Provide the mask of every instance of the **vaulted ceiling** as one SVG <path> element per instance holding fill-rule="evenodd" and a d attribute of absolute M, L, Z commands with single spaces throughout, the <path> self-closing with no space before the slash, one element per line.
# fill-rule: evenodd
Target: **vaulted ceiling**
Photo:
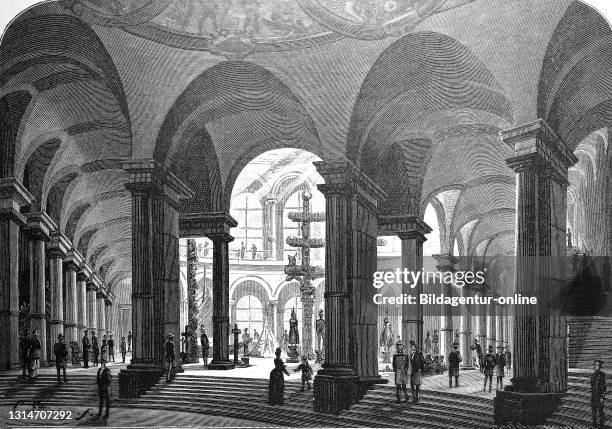
<path fill-rule="evenodd" d="M 579 149 L 584 171 L 593 132 L 608 127 L 612 121 L 612 33 L 606 21 L 587 5 L 569 0 L 426 0 L 384 3 L 383 9 L 369 10 L 359 1 L 265 0 L 249 5 L 240 1 L 99 0 L 67 0 L 42 3 L 23 13 L 9 26 L 0 46 L 0 174 L 22 179 L 36 198 L 36 209 L 46 210 L 97 271 L 102 267 L 108 284 L 119 284 L 131 275 L 131 204 L 120 160 L 153 157 L 175 172 L 194 192 L 194 198 L 183 205 L 181 211 L 227 210 L 235 181 L 247 162 L 273 148 L 305 149 L 323 160 L 350 159 L 377 182 L 392 196 L 381 206 L 385 214 L 422 214 L 431 202 L 439 216 L 442 248 L 450 252 L 456 239 L 463 254 L 512 254 L 514 223 L 514 174 L 504 162 L 512 153 L 499 139 L 499 131 L 543 117 L 572 149 Z"/>

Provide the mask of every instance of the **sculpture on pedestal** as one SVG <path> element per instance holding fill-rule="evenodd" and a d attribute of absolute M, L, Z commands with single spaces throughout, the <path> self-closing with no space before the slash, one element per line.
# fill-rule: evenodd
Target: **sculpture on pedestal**
<path fill-rule="evenodd" d="M 431 355 L 432 351 L 432 342 L 429 331 L 427 331 L 425 341 L 424 339 L 425 347 L 424 351 L 425 355 Z"/>
<path fill-rule="evenodd" d="M 297 346 L 299 345 L 299 341 L 298 322 L 295 310 L 293 307 L 291 314 L 290 322 L 290 326 L 288 342 L 288 349 L 287 353 L 289 357 L 288 362 L 298 362 L 298 355 Z"/>
<path fill-rule="evenodd" d="M 186 347 L 184 351 L 186 355 L 185 363 L 197 363 L 199 360 L 198 346 L 195 333 L 198 327 L 198 306 L 196 300 L 196 296 L 198 285 L 196 278 L 198 259 L 196 244 L 196 240 L 190 239 L 187 242 L 187 272 L 188 324 L 185 328 L 184 337 Z"/>
<path fill-rule="evenodd" d="M 316 330 L 317 347 L 315 351 L 317 356 L 317 362 L 322 362 L 324 359 L 324 346 L 325 326 L 325 322 L 323 317 L 324 313 L 323 310 L 319 310 L 319 318 L 316 322 L 315 328 Z"/>
<path fill-rule="evenodd" d="M 313 280 L 324 276 L 324 271 L 319 267 L 314 267 L 310 265 L 310 248 L 322 248 L 324 245 L 323 239 L 310 238 L 310 224 L 313 222 L 325 222 L 325 213 L 312 213 L 310 210 L 310 202 L 312 195 L 305 190 L 302 194 L 303 205 L 302 212 L 290 212 L 288 216 L 290 220 L 297 222 L 301 222 L 301 233 L 302 237 L 289 237 L 285 240 L 290 246 L 300 248 L 301 252 L 301 264 L 299 267 L 296 262 L 296 257 L 289 257 L 289 263 L 284 269 L 287 281 L 296 280 L 300 281 L 300 287 L 302 307 L 302 331 L 303 335 L 302 354 L 306 356 L 310 359 L 314 358 L 312 343 L 312 316 L 314 300 L 314 291 Z M 291 345 L 291 338 L 289 342 Z"/>
<path fill-rule="evenodd" d="M 436 356 L 440 355 L 439 339 L 438 332 L 437 330 L 434 330 L 432 342 L 433 348 L 433 355 Z"/>
<path fill-rule="evenodd" d="M 381 334 L 380 341 L 380 345 L 383 349 L 383 363 L 391 363 L 391 349 L 394 343 L 394 340 L 390 325 L 389 319 L 387 314 L 384 319 L 384 327 Z"/>

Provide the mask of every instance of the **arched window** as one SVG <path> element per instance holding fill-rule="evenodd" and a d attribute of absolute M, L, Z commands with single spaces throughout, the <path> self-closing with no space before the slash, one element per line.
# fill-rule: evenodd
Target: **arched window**
<path fill-rule="evenodd" d="M 433 231 L 426 235 L 427 240 L 423 245 L 423 256 L 429 256 L 440 253 L 440 233 L 437 214 L 435 210 L 431 204 L 428 204 L 425 213 L 424 217 L 424 221 L 427 225 L 431 227 L 432 230 Z"/>
<path fill-rule="evenodd" d="M 236 322 L 241 329 L 248 328 L 252 336 L 255 328 L 261 335 L 263 324 L 263 309 L 260 300 L 251 295 L 246 295 L 239 300 L 236 305 Z"/>
<path fill-rule="evenodd" d="M 263 248 L 262 241 L 262 207 L 260 202 L 254 194 L 250 193 L 243 193 L 236 196 L 232 201 L 230 213 L 238 223 L 237 227 L 232 228 L 231 234 L 235 237 L 231 245 L 232 253 L 231 257 L 238 257 L 241 247 L 244 246 L 245 252 L 244 259 L 252 259 L 252 251 L 256 250 L 260 252 L 255 254 L 257 259 L 261 259 L 260 255 Z"/>

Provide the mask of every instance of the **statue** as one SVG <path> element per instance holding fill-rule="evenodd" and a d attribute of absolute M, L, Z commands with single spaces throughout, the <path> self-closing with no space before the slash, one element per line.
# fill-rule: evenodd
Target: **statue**
<path fill-rule="evenodd" d="M 291 344 L 295 344 L 295 345 L 299 344 L 299 343 L 298 320 L 295 312 L 295 308 L 293 308 L 291 313 L 291 317 L 289 323 L 290 324 L 289 339 L 288 343 Z"/>
<path fill-rule="evenodd" d="M 383 363 L 391 363 L 391 347 L 393 346 L 394 342 L 393 336 L 389 322 L 388 315 L 384 319 L 384 327 L 380 339 L 380 346 L 383 347 Z"/>
<path fill-rule="evenodd" d="M 440 355 L 439 340 L 438 331 L 436 330 L 434 330 L 433 339 L 432 338 L 433 351 L 433 355 L 436 356 Z"/>
<path fill-rule="evenodd" d="M 424 351 L 425 355 L 431 355 L 432 351 L 432 342 L 429 331 L 426 332 L 426 337 L 424 342 L 425 344 L 425 349 Z"/>
<path fill-rule="evenodd" d="M 567 231 L 567 246 L 568 248 L 572 248 L 572 233 L 570 228 L 568 226 Z"/>
<path fill-rule="evenodd" d="M 319 312 L 319 318 L 316 322 L 315 329 L 316 327 L 317 345 L 317 349 L 320 353 L 321 352 L 323 351 L 325 331 L 325 322 L 323 317 L 324 313 L 322 309 Z"/>

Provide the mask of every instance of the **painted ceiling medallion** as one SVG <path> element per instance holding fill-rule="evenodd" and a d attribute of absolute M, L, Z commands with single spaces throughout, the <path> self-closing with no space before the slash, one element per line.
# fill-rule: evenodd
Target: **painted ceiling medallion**
<path fill-rule="evenodd" d="M 413 30 L 419 22 L 436 13 L 472 0 L 296 0 L 307 14 L 314 20 L 328 29 L 348 37 L 367 40 L 380 39 L 390 36 L 401 36 Z"/>

